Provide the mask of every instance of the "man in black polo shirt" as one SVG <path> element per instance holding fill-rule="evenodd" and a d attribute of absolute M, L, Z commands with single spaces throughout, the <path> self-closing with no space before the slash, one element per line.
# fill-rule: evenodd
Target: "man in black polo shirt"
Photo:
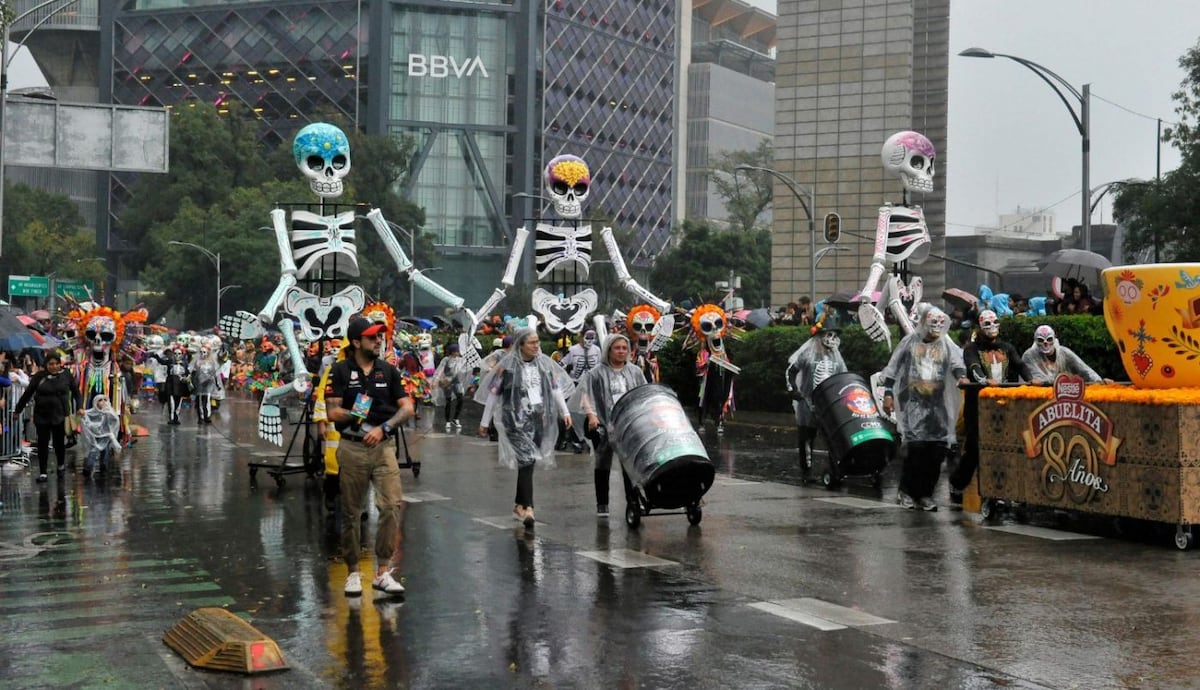
<path fill-rule="evenodd" d="M 362 511 L 369 484 L 373 482 L 380 514 L 375 547 L 377 574 L 372 583 L 374 589 L 390 594 L 402 594 L 405 588 L 392 575 L 400 560 L 402 494 L 399 469 L 393 443 L 386 442 L 396 428 L 413 416 L 413 406 L 403 387 L 398 369 L 376 356 L 376 344 L 385 327 L 356 316 L 348 325 L 346 357 L 333 366 L 325 396 L 328 417 L 341 435 L 337 451 L 339 469 L 343 525 L 341 537 L 342 554 L 350 571 L 344 589 L 346 596 L 361 596 L 362 583 L 358 568 L 360 546 L 358 516 Z"/>

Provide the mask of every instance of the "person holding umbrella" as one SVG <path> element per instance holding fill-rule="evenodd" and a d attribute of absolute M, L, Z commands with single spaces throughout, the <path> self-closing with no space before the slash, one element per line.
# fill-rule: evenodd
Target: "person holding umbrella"
<path fill-rule="evenodd" d="M 15 413 L 19 416 L 32 397 L 34 402 L 33 419 L 37 434 L 37 447 L 39 467 L 38 483 L 47 482 L 47 465 L 50 442 L 53 441 L 57 463 L 57 470 L 60 475 L 65 471 L 65 422 L 71 411 L 81 406 L 81 396 L 70 372 L 64 369 L 61 357 L 56 351 L 46 355 L 45 368 L 33 376 L 28 387 L 17 403 Z"/>

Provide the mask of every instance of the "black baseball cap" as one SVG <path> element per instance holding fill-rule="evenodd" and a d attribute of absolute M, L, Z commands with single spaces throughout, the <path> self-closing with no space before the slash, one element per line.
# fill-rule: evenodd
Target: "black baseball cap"
<path fill-rule="evenodd" d="M 384 324 L 373 323 L 365 318 L 357 317 L 352 319 L 348 327 L 347 334 L 347 338 L 351 341 L 360 339 L 364 336 L 369 336 L 376 335 L 382 332 L 385 328 Z"/>

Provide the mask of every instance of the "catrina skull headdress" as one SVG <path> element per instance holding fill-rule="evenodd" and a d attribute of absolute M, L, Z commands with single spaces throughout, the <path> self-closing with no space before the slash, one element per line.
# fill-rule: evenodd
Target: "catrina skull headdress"
<path fill-rule="evenodd" d="M 729 323 L 725 310 L 713 304 L 704 304 L 694 310 L 691 316 L 690 322 L 694 335 L 702 341 L 713 354 L 724 354 L 724 339 L 729 331 Z"/>
<path fill-rule="evenodd" d="M 650 341 L 654 328 L 661 316 L 660 312 L 652 306 L 645 304 L 639 304 L 629 310 L 626 320 L 626 331 L 637 343 L 644 345 Z"/>

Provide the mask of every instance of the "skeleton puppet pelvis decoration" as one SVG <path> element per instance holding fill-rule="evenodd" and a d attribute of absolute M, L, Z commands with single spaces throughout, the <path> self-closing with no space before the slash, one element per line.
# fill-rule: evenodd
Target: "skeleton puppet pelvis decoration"
<path fill-rule="evenodd" d="M 907 262 L 921 264 L 929 257 L 930 237 L 921 207 L 908 204 L 908 192 L 931 193 L 934 188 L 933 180 L 936 151 L 931 141 L 919 132 L 903 131 L 894 134 L 886 140 L 881 150 L 881 160 L 885 171 L 901 180 L 904 188 L 903 204 L 886 204 L 879 208 L 874 249 L 869 275 L 859 297 L 861 303 L 858 314 L 860 324 L 872 339 L 878 341 L 887 340 L 890 348 L 890 336 L 882 312 L 873 302 L 873 296 L 890 263 L 898 272 L 884 282 L 878 302 L 890 310 L 905 333 L 913 332 L 912 316 L 903 304 L 918 304 L 922 299 L 923 285 L 921 277 L 913 277 L 906 286 L 901 274 L 906 273 Z"/>

